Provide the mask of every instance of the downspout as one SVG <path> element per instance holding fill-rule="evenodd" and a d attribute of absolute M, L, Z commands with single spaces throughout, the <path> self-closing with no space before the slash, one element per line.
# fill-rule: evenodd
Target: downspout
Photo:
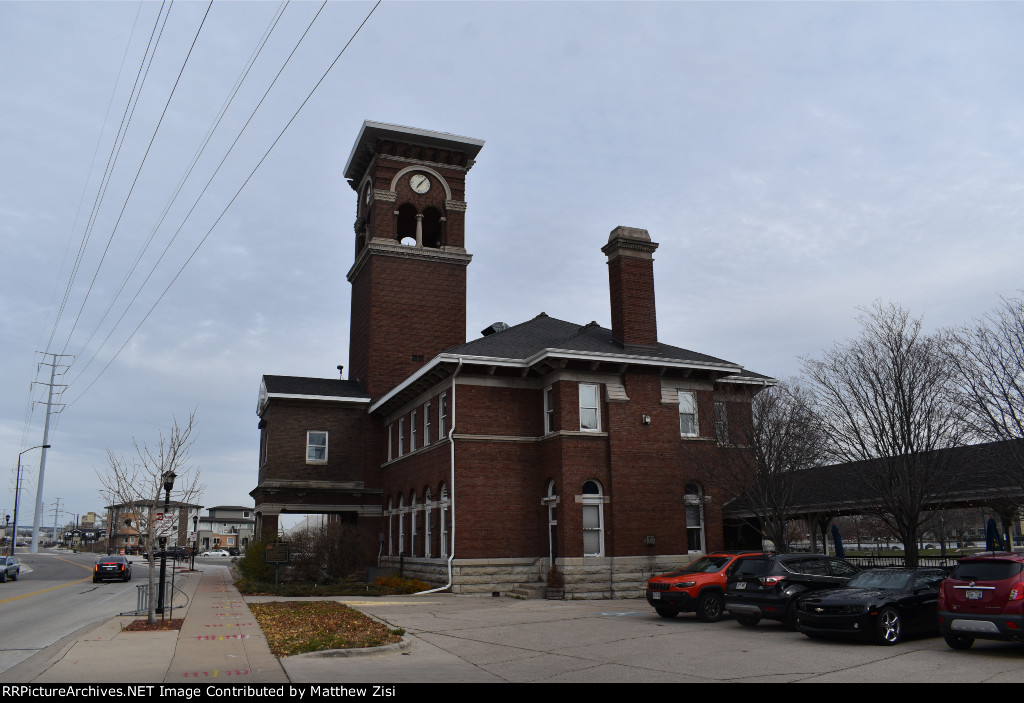
<path fill-rule="evenodd" d="M 456 378 L 463 364 L 461 356 L 452 377 L 451 396 L 451 425 L 448 435 L 450 446 L 450 476 L 449 487 L 450 531 L 450 546 L 447 564 L 448 581 L 445 585 L 413 594 L 418 595 L 428 594 L 449 589 L 452 585 L 453 578 L 452 573 L 452 564 L 454 559 L 455 535 L 455 467 L 454 434 L 456 419 L 456 405 L 455 398 Z"/>

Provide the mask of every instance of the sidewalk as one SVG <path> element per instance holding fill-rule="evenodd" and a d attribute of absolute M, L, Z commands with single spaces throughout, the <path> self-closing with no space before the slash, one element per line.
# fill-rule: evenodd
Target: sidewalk
<path fill-rule="evenodd" d="M 181 631 L 129 632 L 122 629 L 138 616 L 118 616 L 100 624 L 88 626 L 66 637 L 0 675 L 0 681 L 22 683 L 187 683 L 198 679 L 223 683 L 287 683 L 288 678 L 279 662 L 271 653 L 261 630 L 233 584 L 229 570 L 224 567 L 205 567 L 201 572 L 179 571 L 175 579 L 190 601 L 181 611 L 175 606 L 173 618 L 185 617 Z"/>

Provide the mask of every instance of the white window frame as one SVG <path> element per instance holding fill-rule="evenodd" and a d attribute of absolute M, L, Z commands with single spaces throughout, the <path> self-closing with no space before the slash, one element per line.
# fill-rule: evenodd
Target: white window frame
<path fill-rule="evenodd" d="M 579 419 L 580 431 L 585 432 L 601 432 L 600 384 L 584 383 L 579 383 Z M 584 427 L 584 410 L 589 412 L 593 412 L 595 427 Z M 584 394 L 592 390 L 594 397 L 594 405 L 584 405 Z"/>
<path fill-rule="evenodd" d="M 411 542 L 410 547 L 410 557 L 416 557 L 417 519 L 418 508 L 417 505 L 417 495 L 414 490 L 411 496 L 410 514 L 411 524 L 411 533 L 410 538 Z"/>
<path fill-rule="evenodd" d="M 394 554 L 393 547 L 394 544 L 393 539 L 393 522 L 394 512 L 392 499 L 389 497 L 387 505 L 387 538 L 388 542 L 387 547 L 387 554 L 390 556 Z"/>
<path fill-rule="evenodd" d="M 432 496 L 429 488 L 425 491 L 424 506 L 424 512 L 425 516 L 424 525 L 424 558 L 431 558 L 432 550 L 431 540 L 432 536 L 431 523 L 431 504 Z"/>
<path fill-rule="evenodd" d="M 448 521 L 449 507 L 447 487 L 442 483 L 439 506 L 440 512 L 440 525 L 441 531 L 440 538 L 440 558 L 447 558 L 449 554 L 449 545 L 448 540 L 449 528 Z"/>
<path fill-rule="evenodd" d="M 387 460 L 390 461 L 393 459 L 393 423 L 388 425 L 387 444 Z"/>
<path fill-rule="evenodd" d="M 439 397 L 439 440 L 445 439 L 447 434 L 447 397 L 446 393 L 441 393 Z"/>
<path fill-rule="evenodd" d="M 405 547 L 404 532 L 405 513 L 404 496 L 400 496 L 398 508 L 399 515 L 398 526 L 398 555 L 403 555 Z"/>
<path fill-rule="evenodd" d="M 699 431 L 698 410 L 696 393 L 692 391 L 679 390 L 678 393 L 680 432 L 681 437 L 695 437 L 699 436 Z M 684 420 L 688 423 L 692 423 L 692 427 L 686 427 Z"/>
<path fill-rule="evenodd" d="M 424 446 L 428 446 L 431 442 L 429 421 L 430 419 L 430 402 L 424 404 L 423 409 L 423 424 Z"/>
<path fill-rule="evenodd" d="M 584 535 L 588 533 L 596 534 L 598 538 L 598 550 L 594 552 L 586 552 L 586 539 L 583 540 L 583 557 L 603 557 L 605 554 L 603 508 L 604 501 L 603 490 L 600 482 L 595 479 L 590 479 L 584 483 L 584 489 L 588 483 L 592 483 L 597 487 L 598 493 L 582 493 L 581 499 L 583 514 L 582 528 Z M 596 516 L 596 525 L 587 526 L 587 518 L 588 514 Z"/>
<path fill-rule="evenodd" d="M 553 386 L 548 386 L 543 390 L 544 413 L 544 430 L 545 434 L 551 434 L 554 430 L 554 397 Z"/>
<path fill-rule="evenodd" d="M 397 453 L 398 457 L 402 457 L 404 454 L 404 418 L 399 418 L 398 442 L 398 446 Z"/>
<path fill-rule="evenodd" d="M 410 451 L 415 451 L 417 447 L 416 441 L 417 437 L 417 412 L 415 409 L 411 411 L 410 420 Z"/>
<path fill-rule="evenodd" d="M 326 464 L 328 461 L 328 443 L 329 435 L 328 431 L 316 430 L 307 430 L 306 459 L 306 464 Z M 311 457 L 311 451 L 314 452 L 322 446 L 323 455 L 322 458 L 315 458 Z M 319 443 L 313 444 L 313 435 L 323 435 L 323 440 L 322 444 Z"/>

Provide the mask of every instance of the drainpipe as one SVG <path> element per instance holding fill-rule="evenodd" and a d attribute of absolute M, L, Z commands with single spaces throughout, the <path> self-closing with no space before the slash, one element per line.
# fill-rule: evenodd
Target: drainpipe
<path fill-rule="evenodd" d="M 450 446 L 450 471 L 449 494 L 449 506 L 451 519 L 450 526 L 450 537 L 451 547 L 449 551 L 447 566 L 448 580 L 445 585 L 413 594 L 418 595 L 428 594 L 448 589 L 452 586 L 452 565 L 454 557 L 455 537 L 455 469 L 454 434 L 456 422 L 456 406 L 455 397 L 456 379 L 463 364 L 461 356 L 452 377 L 451 396 L 451 425 L 448 435 Z"/>

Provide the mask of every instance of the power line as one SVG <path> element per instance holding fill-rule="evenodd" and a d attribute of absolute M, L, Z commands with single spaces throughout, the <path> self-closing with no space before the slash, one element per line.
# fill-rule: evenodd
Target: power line
<path fill-rule="evenodd" d="M 333 68 L 382 2 L 382 0 L 377 0 L 373 7 L 353 33 L 334 59 L 324 72 L 260 159 L 203 237 L 199 242 L 157 299 L 149 309 L 143 318 L 107 364 L 93 380 L 75 399 L 68 403 L 69 407 L 78 401 L 100 378 L 124 349 L 162 300 L 181 274 L 191 261 L 249 182 L 305 106 Z"/>

